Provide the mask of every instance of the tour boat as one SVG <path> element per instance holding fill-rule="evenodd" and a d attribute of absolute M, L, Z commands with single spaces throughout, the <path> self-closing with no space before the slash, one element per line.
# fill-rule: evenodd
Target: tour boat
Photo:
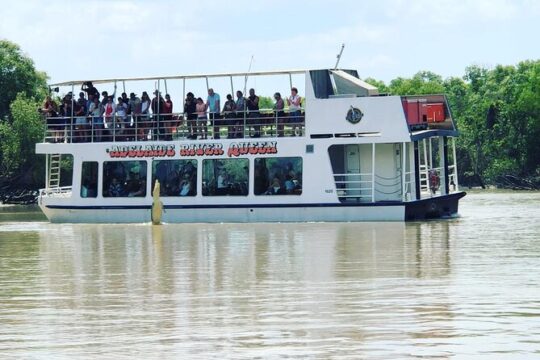
<path fill-rule="evenodd" d="M 118 223 L 143 223 L 152 221 L 152 205 L 159 201 L 163 223 L 278 222 L 412 221 L 457 216 L 458 202 L 466 193 L 459 191 L 455 142 L 458 133 L 445 95 L 393 96 L 379 93 L 375 87 L 361 80 L 356 70 L 322 69 L 197 75 L 119 79 L 72 81 L 50 85 L 76 93 L 81 85 L 98 87 L 116 84 L 139 86 L 142 82 L 151 83 L 157 98 L 153 112 L 141 114 L 140 100 L 135 94 L 131 114 L 108 113 L 103 116 L 77 117 L 74 96 L 65 104 L 71 112 L 58 119 L 48 118 L 44 140 L 36 145 L 36 152 L 46 156 L 46 184 L 39 194 L 39 206 L 51 222 Z M 208 120 L 196 120 L 186 112 L 165 112 L 162 92 L 176 82 L 184 100 L 191 81 L 206 83 L 205 91 L 218 80 L 230 87 L 215 90 L 221 94 L 221 108 L 225 102 L 224 91 L 230 92 L 237 102 L 236 89 L 241 87 L 247 103 L 246 84 L 248 78 L 263 83 L 263 77 L 270 84 L 282 83 L 284 108 L 258 110 L 250 106 L 208 115 Z M 290 89 L 297 86 L 303 99 L 300 108 L 287 105 Z M 159 191 L 153 193 L 157 180 Z"/>

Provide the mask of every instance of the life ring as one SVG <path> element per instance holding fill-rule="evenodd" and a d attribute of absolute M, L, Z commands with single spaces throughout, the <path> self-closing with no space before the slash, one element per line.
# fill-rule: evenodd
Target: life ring
<path fill-rule="evenodd" d="M 440 178 L 438 173 L 437 170 L 432 169 L 430 170 L 429 171 L 429 184 L 430 190 L 434 193 L 439 189 L 440 185 Z"/>

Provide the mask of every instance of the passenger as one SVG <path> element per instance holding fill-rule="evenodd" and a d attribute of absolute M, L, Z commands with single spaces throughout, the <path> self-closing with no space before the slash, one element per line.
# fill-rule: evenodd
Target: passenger
<path fill-rule="evenodd" d="M 219 94 L 215 93 L 213 89 L 209 87 L 208 92 L 207 103 L 206 103 L 209 114 L 209 118 L 213 127 L 213 139 L 220 139 L 220 134 L 219 134 L 221 122 L 220 109 L 221 109 L 220 102 L 220 98 Z"/>
<path fill-rule="evenodd" d="M 229 183 L 229 179 L 225 169 L 223 169 L 223 168 L 219 170 L 219 173 L 217 179 L 216 187 L 216 191 L 215 195 L 227 195 L 228 193 Z"/>
<path fill-rule="evenodd" d="M 135 190 L 128 193 L 128 197 L 144 197 L 146 194 L 146 181 L 147 180 L 144 179 L 140 180 L 134 180 L 132 184 L 133 190 Z M 137 187 L 134 186 L 139 186 Z"/>
<path fill-rule="evenodd" d="M 286 193 L 288 194 L 292 194 L 294 191 L 296 187 L 296 186 L 291 175 L 286 175 L 285 188 Z"/>
<path fill-rule="evenodd" d="M 81 90 L 87 93 L 87 94 L 89 98 L 91 94 L 93 97 L 94 98 L 98 98 L 99 101 L 99 92 L 94 86 L 91 81 L 85 81 L 87 82 L 83 82 L 81 86 Z"/>
<path fill-rule="evenodd" d="M 274 107 L 274 111 L 275 121 L 277 125 L 277 130 L 279 138 L 284 136 L 284 102 L 279 92 L 276 92 L 274 95 L 275 102 Z"/>
<path fill-rule="evenodd" d="M 165 94 L 165 100 L 163 104 L 163 111 L 161 111 L 165 114 L 163 117 L 164 135 L 164 139 L 167 140 L 172 140 L 172 129 L 174 126 L 172 119 L 173 119 L 172 115 L 173 111 L 173 103 L 169 94 Z"/>
<path fill-rule="evenodd" d="M 104 91 L 101 93 L 102 97 L 101 103 L 103 107 L 105 107 L 107 103 L 109 96 L 107 91 Z"/>
<path fill-rule="evenodd" d="M 122 186 L 119 182 L 117 178 L 113 178 L 111 183 L 108 189 L 108 196 L 111 197 L 119 197 L 123 195 L 123 190 Z"/>
<path fill-rule="evenodd" d="M 153 132 L 152 130 L 153 135 L 153 139 L 156 140 L 161 139 L 163 135 L 163 124 L 162 120 L 163 118 L 164 100 L 159 91 L 155 89 L 154 93 L 154 98 L 152 99 L 151 106 L 152 111 L 153 115 L 152 119 L 153 125 L 152 123 Z"/>
<path fill-rule="evenodd" d="M 227 100 L 224 105 L 223 109 L 223 113 L 226 120 L 226 124 L 228 125 L 228 134 L 227 138 L 230 139 L 234 137 L 235 129 L 234 119 L 235 117 L 236 104 L 233 99 L 231 94 L 226 95 Z"/>
<path fill-rule="evenodd" d="M 259 116 L 259 96 L 255 95 L 255 91 L 252 87 L 249 91 L 249 96 L 247 99 L 247 105 L 248 115 L 249 119 L 248 124 L 253 126 L 255 133 L 252 135 L 250 130 L 250 136 L 256 138 L 261 136 L 261 126 L 258 118 Z"/>
<path fill-rule="evenodd" d="M 184 174 L 184 177 L 180 183 L 179 187 L 180 189 L 179 195 L 182 196 L 187 196 L 192 195 L 192 187 L 190 178 L 188 174 Z"/>
<path fill-rule="evenodd" d="M 279 178 L 275 177 L 274 177 L 271 184 L 266 193 L 266 195 L 281 195 L 285 194 L 285 191 L 281 185 Z"/>
<path fill-rule="evenodd" d="M 90 105 L 89 110 L 89 115 L 91 118 L 91 127 L 92 125 L 91 137 L 98 142 L 102 140 L 103 126 L 103 119 L 102 114 L 103 112 L 101 108 L 101 104 L 98 98 L 94 97 L 93 101 Z"/>
<path fill-rule="evenodd" d="M 189 134 L 187 139 L 197 139 L 197 116 L 196 101 L 192 92 L 188 92 L 184 104 L 184 115 L 187 119 L 187 123 Z"/>
<path fill-rule="evenodd" d="M 86 101 L 84 92 L 80 92 L 79 97 L 77 101 L 74 105 L 74 109 L 75 123 L 74 129 L 75 129 L 73 142 L 86 142 L 86 133 L 87 121 L 86 117 L 87 113 L 86 108 Z"/>
<path fill-rule="evenodd" d="M 140 125 L 141 102 L 141 99 L 137 97 L 135 93 L 131 92 L 130 97 L 129 105 L 131 116 L 131 123 L 130 127 L 132 128 L 129 133 L 130 139 L 131 137 L 134 141 L 137 137 L 137 132 Z"/>
<path fill-rule="evenodd" d="M 64 96 L 62 103 L 60 107 L 60 114 L 62 117 L 59 122 L 59 128 L 60 136 L 58 142 L 67 141 L 68 130 L 71 125 L 73 113 L 73 105 L 74 105 L 72 93 L 70 92 Z"/>
<path fill-rule="evenodd" d="M 114 115 L 116 111 L 116 106 L 111 96 L 107 97 L 107 102 L 104 108 L 104 113 L 105 117 L 104 120 L 104 124 L 105 128 L 109 129 L 108 133 L 112 136 L 114 129 Z"/>
<path fill-rule="evenodd" d="M 47 131 L 54 136 L 53 142 L 57 142 L 60 135 L 59 130 L 61 130 L 61 126 L 62 119 L 58 119 L 58 108 L 56 104 L 52 99 L 51 96 L 47 96 L 40 111 L 45 117 Z"/>
<path fill-rule="evenodd" d="M 124 91 L 121 95 L 121 96 L 123 103 L 127 105 L 126 115 L 130 115 L 130 108 L 129 104 L 130 100 L 125 92 Z"/>
<path fill-rule="evenodd" d="M 245 123 L 246 107 L 246 100 L 241 91 L 237 91 L 236 94 L 237 98 L 236 107 L 236 111 L 235 130 L 234 137 L 239 138 L 243 138 L 243 133 Z"/>
<path fill-rule="evenodd" d="M 291 87 L 291 96 L 287 99 L 287 103 L 289 107 L 289 121 L 292 126 L 292 132 L 291 136 L 295 136 L 297 127 L 301 132 L 301 104 L 302 98 L 298 95 L 298 91 L 296 87 Z"/>
<path fill-rule="evenodd" d="M 207 135 L 208 131 L 207 126 L 207 117 L 206 113 L 207 109 L 207 105 L 204 103 L 203 99 L 199 97 L 200 98 L 197 98 L 196 110 L 197 114 L 197 132 L 200 136 L 199 139 L 207 139 Z"/>
<path fill-rule="evenodd" d="M 141 108 L 140 115 L 141 113 L 140 121 L 139 134 L 140 140 L 147 140 L 148 132 L 150 127 L 149 118 L 149 112 L 151 101 L 149 96 L 147 92 L 143 91 L 141 98 Z"/>
<path fill-rule="evenodd" d="M 118 97 L 118 102 L 116 106 L 116 112 L 114 131 L 116 132 L 118 128 L 119 129 L 117 133 L 122 139 L 124 136 L 124 132 L 126 127 L 127 117 L 128 104 L 124 102 L 122 97 Z"/>

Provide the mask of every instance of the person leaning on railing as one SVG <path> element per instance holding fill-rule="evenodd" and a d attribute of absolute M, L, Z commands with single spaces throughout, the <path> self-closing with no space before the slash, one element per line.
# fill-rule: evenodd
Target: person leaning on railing
<path fill-rule="evenodd" d="M 242 91 L 237 90 L 236 94 L 237 98 L 236 105 L 236 118 L 234 122 L 234 126 L 233 137 L 236 138 L 243 138 L 244 134 L 244 127 L 245 123 L 244 123 L 246 115 L 246 99 L 243 95 Z"/>
<path fill-rule="evenodd" d="M 292 126 L 292 132 L 291 136 L 296 136 L 296 128 L 300 128 L 301 110 L 301 104 L 302 98 L 298 95 L 298 91 L 296 87 L 291 87 L 291 95 L 287 99 L 287 103 L 289 107 L 289 121 Z"/>
<path fill-rule="evenodd" d="M 274 95 L 275 102 L 274 107 L 274 117 L 277 124 L 277 132 L 279 137 L 283 137 L 284 135 L 284 119 L 285 115 L 284 110 L 284 102 L 279 92 L 276 92 Z"/>
<path fill-rule="evenodd" d="M 233 99 L 231 94 L 226 95 L 227 100 L 224 105 L 223 110 L 223 115 L 226 120 L 224 121 L 227 126 L 228 124 L 228 134 L 227 138 L 230 139 L 234 137 L 235 129 L 235 125 L 234 123 L 236 114 L 235 113 L 236 108 L 236 104 Z"/>
<path fill-rule="evenodd" d="M 58 118 L 58 107 L 56 103 L 52 100 L 51 96 L 47 96 L 45 100 L 41 109 L 38 110 L 42 113 L 45 118 L 47 134 L 52 134 L 54 137 L 53 142 L 57 142 L 59 137 L 60 124 L 58 123 L 63 120 Z"/>
<path fill-rule="evenodd" d="M 163 128 L 164 126 L 163 133 L 164 133 L 163 138 L 165 140 L 172 140 L 172 130 L 174 126 L 172 112 L 173 114 L 173 103 L 171 100 L 170 94 L 166 94 L 162 112 L 163 114 Z"/>
<path fill-rule="evenodd" d="M 193 93 L 188 91 L 186 98 L 184 102 L 184 115 L 187 120 L 188 131 L 189 131 L 188 139 L 197 139 L 197 118 L 196 101 Z"/>
<path fill-rule="evenodd" d="M 207 103 L 207 107 L 209 114 L 209 118 L 213 127 L 213 139 L 220 139 L 220 126 L 222 125 L 220 113 L 221 106 L 220 105 L 220 98 L 219 94 L 215 93 L 213 89 L 209 87 L 208 92 Z"/>
<path fill-rule="evenodd" d="M 247 99 L 247 107 L 248 111 L 249 123 L 254 128 L 254 134 L 250 134 L 251 137 L 261 137 L 261 126 L 259 122 L 259 96 L 255 95 L 255 91 L 252 87 L 249 91 L 249 96 Z"/>

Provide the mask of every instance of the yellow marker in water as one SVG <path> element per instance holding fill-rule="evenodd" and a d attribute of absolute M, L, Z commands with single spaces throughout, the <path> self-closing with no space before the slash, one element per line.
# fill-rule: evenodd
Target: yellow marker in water
<path fill-rule="evenodd" d="M 155 185 L 153 191 L 153 201 L 151 211 L 151 218 L 153 225 L 157 225 L 161 224 L 161 221 L 163 209 L 163 204 L 160 199 L 160 184 L 158 180 L 156 180 Z"/>

